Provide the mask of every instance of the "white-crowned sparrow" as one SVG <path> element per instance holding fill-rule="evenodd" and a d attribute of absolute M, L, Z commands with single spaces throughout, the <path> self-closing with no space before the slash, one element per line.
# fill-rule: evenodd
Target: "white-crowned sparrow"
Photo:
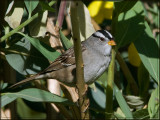
<path fill-rule="evenodd" d="M 82 53 L 84 65 L 84 79 L 87 84 L 91 84 L 92 83 L 108 68 L 111 58 L 111 46 L 116 45 L 111 34 L 108 31 L 104 30 L 98 30 L 98 31 L 94 33 L 85 41 L 84 41 L 81 43 L 82 47 Z M 38 79 L 50 79 L 48 78 L 56 79 L 61 82 L 69 86 L 75 86 L 76 80 L 76 70 L 75 59 L 74 50 L 72 46 L 70 49 L 69 49 L 60 56 L 47 68 L 41 72 L 29 78 L 23 80 L 9 87 L 12 88 L 27 82 Z"/>

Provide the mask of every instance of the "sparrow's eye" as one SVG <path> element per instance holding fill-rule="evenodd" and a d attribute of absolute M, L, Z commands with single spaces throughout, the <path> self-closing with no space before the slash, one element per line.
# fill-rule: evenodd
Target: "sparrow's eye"
<path fill-rule="evenodd" d="M 102 37 L 99 38 L 101 39 L 99 40 L 104 41 L 104 38 Z"/>

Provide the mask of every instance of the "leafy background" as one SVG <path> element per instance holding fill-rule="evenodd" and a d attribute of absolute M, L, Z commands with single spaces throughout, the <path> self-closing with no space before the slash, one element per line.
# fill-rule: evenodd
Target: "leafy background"
<path fill-rule="evenodd" d="M 119 56 L 116 56 L 115 69 L 115 77 L 113 89 L 113 107 L 111 113 L 113 118 L 127 118 L 154 119 L 159 118 L 159 12 L 160 6 L 158 2 L 124 1 L 111 2 L 97 1 L 87 2 L 89 1 L 83 1 L 82 6 L 77 9 L 80 17 L 79 23 L 81 40 L 85 40 L 87 38 L 97 29 L 106 29 L 112 33 L 117 44 L 116 51 Z M 72 106 L 77 106 L 72 101 L 68 100 L 66 95 L 62 89 L 59 96 L 35 87 L 37 83 L 26 84 L 12 91 L 8 91 L 7 87 L 9 83 L 13 83 L 14 78 L 18 81 L 23 80 L 27 76 L 37 73 L 44 69 L 49 65 L 50 61 L 54 61 L 61 53 L 55 49 L 52 48 L 49 42 L 49 37 L 45 34 L 47 31 L 47 17 L 52 13 L 57 13 L 59 7 L 60 10 L 60 1 L 55 2 L 55 1 L 46 2 L 40 1 L 13 1 L 11 0 L 3 2 L 0 5 L 2 9 L 0 21 L 1 23 L 0 55 L 1 63 L 0 73 L 1 87 L 1 105 L 2 117 L 6 119 L 8 107 L 12 114 L 11 118 L 16 117 L 20 119 L 29 118 L 36 118 L 43 119 L 47 118 L 47 112 L 53 112 L 52 110 L 48 110 L 46 103 L 54 103 L 58 106 L 60 104 L 64 106 L 63 110 L 67 109 L 71 115 L 70 117 L 74 119 L 74 115 L 70 108 Z M 106 97 L 107 77 L 107 70 L 95 83 L 89 87 L 88 94 L 90 101 L 89 111 L 91 118 L 103 118 L 110 113 L 105 113 L 107 96 Z M 65 50 L 72 47 L 71 30 L 66 14 L 66 18 L 60 32 L 60 39 Z M 54 111 L 57 114 L 52 118 L 66 118 L 66 113 Z M 13 108 L 16 110 L 17 114 L 13 112 L 10 106 L 14 101 L 16 101 L 16 106 Z M 46 86 L 46 81 L 41 80 L 42 85 Z M 53 14 L 55 20 L 58 14 Z M 87 7 L 82 10 L 84 3 Z M 26 112 L 22 112 L 24 108 Z M 90 20 L 89 13 L 92 19 Z"/>

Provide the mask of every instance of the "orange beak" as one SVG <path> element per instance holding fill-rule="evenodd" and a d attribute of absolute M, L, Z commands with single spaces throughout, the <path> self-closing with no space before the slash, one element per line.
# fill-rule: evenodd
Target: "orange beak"
<path fill-rule="evenodd" d="M 112 40 L 108 42 L 108 45 L 115 46 L 116 44 L 114 40 Z"/>

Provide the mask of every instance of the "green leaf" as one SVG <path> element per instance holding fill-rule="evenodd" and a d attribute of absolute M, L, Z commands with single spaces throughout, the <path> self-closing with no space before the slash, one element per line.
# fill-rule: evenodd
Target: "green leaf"
<path fill-rule="evenodd" d="M 144 25 L 144 13 L 143 8 L 141 4 L 141 2 L 137 2 L 134 6 L 133 8 L 126 12 L 123 12 L 119 14 L 118 18 L 114 18 L 113 21 L 113 23 L 112 23 L 115 30 L 114 36 L 115 34 L 115 40 L 117 44 L 118 49 L 119 48 L 124 46 L 136 40 L 137 40 L 138 37 L 141 36 L 141 35 L 145 28 Z M 115 20 L 114 19 L 117 19 L 117 21 Z"/>
<path fill-rule="evenodd" d="M 48 60 L 53 61 L 58 57 L 59 57 L 60 53 L 55 50 L 46 44 L 42 42 L 35 38 L 29 37 L 29 36 L 22 33 L 19 33 L 22 35 L 28 40 L 30 41 L 32 45 L 44 55 Z"/>
<path fill-rule="evenodd" d="M 138 78 L 139 92 L 140 96 L 144 98 L 149 95 L 146 93 L 148 92 L 150 79 L 149 78 L 149 74 L 147 70 L 144 66 L 142 62 L 141 62 L 140 66 L 138 68 Z"/>
<path fill-rule="evenodd" d="M 133 113 L 133 117 L 136 119 L 149 119 L 149 114 L 147 109 L 140 109 L 142 110 L 138 110 L 134 112 Z"/>
<path fill-rule="evenodd" d="M 124 119 L 126 118 L 122 116 L 117 113 L 114 113 L 114 116 L 118 119 Z"/>
<path fill-rule="evenodd" d="M 152 93 L 150 98 L 149 101 L 148 106 L 148 110 L 150 118 L 154 118 L 154 117 L 158 111 L 159 109 L 159 85 Z"/>
<path fill-rule="evenodd" d="M 38 72 L 39 72 L 49 66 L 49 63 L 47 59 L 36 49 L 32 46 L 31 45 L 29 41 L 27 39 L 23 38 L 22 39 L 17 42 L 18 43 L 13 44 L 10 48 L 6 49 L 6 53 L 5 51 L 7 61 L 10 65 L 11 66 L 22 75 L 35 74 Z"/>
<path fill-rule="evenodd" d="M 32 109 L 25 104 L 23 100 L 19 98 L 19 100 L 18 98 L 16 102 L 17 108 L 17 112 L 21 119 L 45 119 L 46 117 L 46 113 L 44 112 L 40 112 Z M 38 106 L 34 105 L 36 106 L 34 107 L 40 107 Z"/>
<path fill-rule="evenodd" d="M 116 13 L 116 16 L 123 12 L 125 12 L 131 9 L 132 9 L 132 8 L 136 3 L 138 1 L 134 0 L 136 1 L 127 1 L 115 2 L 114 4 L 115 8 L 114 12 Z"/>
<path fill-rule="evenodd" d="M 119 90 L 117 86 L 114 84 L 114 88 L 115 96 L 120 107 L 122 111 L 128 120 L 129 119 L 133 119 L 133 117 L 129 107 L 126 102 L 123 96 L 122 95 L 122 94 Z"/>
<path fill-rule="evenodd" d="M 48 11 L 44 11 L 46 12 L 43 12 L 43 14 L 39 14 L 38 18 L 33 21 L 29 24 L 29 31 L 31 36 L 36 37 L 42 37 L 40 36 L 44 37 L 47 30 L 46 29 L 46 24 L 48 13 Z"/>
<path fill-rule="evenodd" d="M 107 86 L 107 78 L 108 72 L 106 71 L 97 79 L 99 80 L 95 82 L 99 82 L 97 83 L 101 84 L 102 87 L 106 88 Z"/>
<path fill-rule="evenodd" d="M 49 4 L 43 1 L 40 1 L 40 5 L 41 5 L 43 10 L 47 10 L 53 12 L 55 12 L 55 8 L 54 10 L 51 6 L 47 5 Z M 55 3 L 56 3 L 56 1 L 52 1 Z"/>
<path fill-rule="evenodd" d="M 8 83 L 3 83 L 1 80 L 0 82 L 0 90 L 1 90 L 5 89 L 8 85 Z"/>
<path fill-rule="evenodd" d="M 31 14 L 34 9 L 38 6 L 39 0 L 34 1 L 30 0 L 24 0 L 26 7 L 29 13 L 29 19 L 31 16 Z"/>
<path fill-rule="evenodd" d="M 105 107 L 106 101 L 106 93 L 105 95 L 104 91 L 100 85 L 96 83 L 95 86 L 96 86 L 95 90 L 91 89 L 91 93 L 89 94 L 92 96 L 92 100 L 96 103 L 92 106 L 95 107 L 96 109 L 100 107 L 101 109 L 105 109 L 106 105 Z"/>
<path fill-rule="evenodd" d="M 7 1 L 3 2 L 5 1 L 0 1 L 1 14 L 0 21 L 0 22 L 2 26 L 5 22 L 4 18 L 5 16 L 6 15 L 10 12 L 13 6 L 13 3 L 16 1 Z"/>
<path fill-rule="evenodd" d="M 8 38 L 22 29 L 22 28 L 30 23 L 41 14 L 42 14 L 42 11 L 40 11 L 31 17 L 31 15 L 29 15 L 29 19 L 24 22 L 19 26 L 11 31 L 7 34 L 3 36 L 0 38 L 0 42 L 2 42 Z M 54 3 L 54 1 L 51 1 L 49 4 L 51 7 Z"/>
<path fill-rule="evenodd" d="M 159 55 L 158 50 L 159 52 L 158 43 L 159 40 L 156 41 L 153 37 L 151 30 L 148 24 L 147 23 L 146 21 L 145 23 L 145 30 L 143 32 L 134 43 L 135 46 L 145 67 L 153 78 L 155 79 L 158 84 L 159 82 Z"/>
<path fill-rule="evenodd" d="M 119 107 L 118 107 L 116 111 L 115 113 L 114 111 L 114 116 L 118 119 L 125 119 L 125 116 Z"/>
<path fill-rule="evenodd" d="M 14 29 L 20 25 L 24 11 L 24 2 L 22 1 L 14 1 L 14 3 L 10 11 L 8 11 L 10 12 L 6 14 L 8 15 L 4 16 L 6 17 L 2 19 L 6 19 L 5 20 L 9 25 L 10 27 Z M 10 5 L 9 7 L 11 7 Z"/>
<path fill-rule="evenodd" d="M 65 49 L 66 50 L 73 46 L 70 40 L 63 34 L 61 30 L 60 31 L 60 38 L 63 45 Z"/>
<path fill-rule="evenodd" d="M 10 97 L 6 95 L 2 95 L 1 98 L 1 108 L 10 103 L 14 101 L 17 97 Z"/>
<path fill-rule="evenodd" d="M 40 89 L 34 88 L 28 88 L 30 89 L 25 89 L 19 92 L 9 93 L 11 92 L 6 93 L 2 93 L 5 94 L 1 97 L 3 98 L 2 105 L 4 106 L 10 102 L 11 100 L 11 102 L 17 98 L 22 98 L 29 101 L 34 102 L 46 102 L 66 104 L 66 105 L 68 104 L 69 105 L 73 105 L 73 103 L 69 101 L 65 98 L 63 98 L 61 97 L 46 91 Z M 7 98 L 7 102 L 5 101 Z"/>

